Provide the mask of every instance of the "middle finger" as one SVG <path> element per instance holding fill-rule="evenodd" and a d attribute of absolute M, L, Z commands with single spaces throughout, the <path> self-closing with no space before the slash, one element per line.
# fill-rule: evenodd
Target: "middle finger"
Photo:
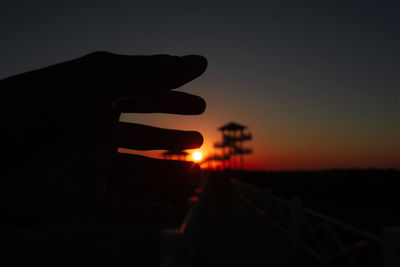
<path fill-rule="evenodd" d="M 179 150 L 199 148 L 203 142 L 203 136 L 198 132 L 166 129 L 132 123 L 119 122 L 116 126 L 115 131 L 115 135 L 118 147 L 120 147 L 138 150 L 154 150 L 158 149 L 163 150 Z"/>

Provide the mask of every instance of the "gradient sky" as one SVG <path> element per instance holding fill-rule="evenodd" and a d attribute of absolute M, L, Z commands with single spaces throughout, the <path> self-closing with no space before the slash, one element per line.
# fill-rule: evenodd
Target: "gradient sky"
<path fill-rule="evenodd" d="M 0 5 L 0 78 L 74 58 L 96 50 L 103 50 L 124 54 L 201 54 L 209 59 L 209 67 L 204 75 L 181 89 L 204 97 L 208 105 L 204 115 L 191 117 L 158 115 L 125 115 L 124 120 L 142 122 L 157 126 L 180 129 L 194 129 L 202 132 L 205 138 L 203 152 L 210 153 L 213 143 L 221 138 L 216 129 L 231 120 L 249 126 L 255 139 L 248 145 L 254 148 L 254 154 L 246 158 L 246 167 L 254 169 L 280 170 L 287 169 L 314 169 L 360 167 L 400 168 L 400 18 L 400 3 L 395 1 L 283 1 L 148 1 L 19 1 L 1 0 Z"/>

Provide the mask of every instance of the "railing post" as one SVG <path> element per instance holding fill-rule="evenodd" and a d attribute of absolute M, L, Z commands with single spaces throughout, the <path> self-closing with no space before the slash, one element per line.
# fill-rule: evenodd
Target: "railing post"
<path fill-rule="evenodd" d="M 301 246 L 302 240 L 303 231 L 302 230 L 302 223 L 301 219 L 302 207 L 301 199 L 297 198 L 292 198 L 291 200 L 290 213 L 290 224 L 289 229 L 293 247 L 295 251 L 299 251 Z"/>
<path fill-rule="evenodd" d="M 162 267 L 183 266 L 184 260 L 182 238 L 180 231 L 180 229 L 174 228 L 165 229 L 161 232 L 160 243 L 160 266 Z"/>
<path fill-rule="evenodd" d="M 199 247 L 199 242 L 201 229 L 201 225 L 199 213 L 199 205 L 197 197 L 193 198 L 189 198 L 188 203 L 189 201 L 190 214 L 189 218 L 186 223 L 187 224 L 184 230 L 181 226 L 183 253 L 185 263 L 190 265 L 195 259 L 197 255 Z"/>
<path fill-rule="evenodd" d="M 383 227 L 382 230 L 383 252 L 383 259 L 384 267 L 396 267 L 400 266 L 400 228 L 392 227 Z"/>

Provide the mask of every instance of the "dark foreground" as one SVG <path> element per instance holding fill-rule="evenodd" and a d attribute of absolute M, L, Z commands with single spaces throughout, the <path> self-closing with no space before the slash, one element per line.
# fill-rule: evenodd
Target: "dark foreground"
<path fill-rule="evenodd" d="M 182 202 L 179 211 L 171 222 L 163 223 L 155 223 L 132 221 L 123 221 L 94 217 L 72 217 L 51 223 L 29 226 L 7 227 L 1 229 L 1 240 L 2 246 L 1 257 L 6 266 L 160 266 L 160 231 L 168 227 L 178 227 L 187 210 Z M 238 172 L 231 172 L 229 177 L 237 178 L 261 188 L 270 188 L 273 193 L 288 199 L 294 196 L 302 198 L 304 205 L 325 214 L 364 229 L 369 232 L 379 233 L 381 227 L 387 225 L 398 226 L 400 221 L 396 206 L 398 202 L 399 171 L 354 171 L 284 173 Z M 261 265 L 272 266 L 314 266 L 315 262 L 306 256 L 300 256 L 294 253 L 290 238 L 272 226 L 228 190 L 221 190 L 220 185 L 212 182 L 204 193 L 202 215 L 202 229 L 199 250 L 194 266 L 257 266 Z M 216 182 L 220 174 L 210 173 Z"/>

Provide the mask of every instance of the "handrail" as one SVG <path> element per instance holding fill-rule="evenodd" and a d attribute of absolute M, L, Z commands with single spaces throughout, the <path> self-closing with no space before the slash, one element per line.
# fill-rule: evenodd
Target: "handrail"
<path fill-rule="evenodd" d="M 382 244 L 382 239 L 370 233 L 364 231 L 349 224 L 340 221 L 318 212 L 306 207 L 300 207 L 300 209 L 306 213 L 314 216 L 322 220 L 326 221 L 330 223 L 338 226 L 342 228 L 353 232 L 360 235 L 367 237 L 367 238 L 376 242 L 380 244 Z M 232 182 L 235 184 L 249 188 L 249 189 L 257 192 L 268 198 L 278 201 L 286 205 L 292 205 L 292 201 L 287 200 L 278 196 L 272 194 L 268 192 L 262 191 L 259 189 L 251 186 L 242 182 L 232 179 Z"/>
<path fill-rule="evenodd" d="M 367 254 L 363 259 L 368 266 L 375 266 L 374 264 L 382 261 L 375 258 L 374 250 L 384 248 L 385 253 L 384 258 L 391 258 L 390 262 L 398 262 L 395 258 L 392 247 L 399 244 L 384 244 L 381 238 L 350 225 L 308 208 L 302 207 L 300 199 L 294 198 L 290 201 L 277 196 L 235 179 L 231 179 L 239 197 L 256 212 L 268 219 L 271 224 L 283 232 L 291 236 L 293 246 L 297 251 L 300 246 L 316 259 L 327 266 L 333 266 L 336 259 L 343 258 L 348 266 L 365 266 L 356 264 L 362 259 L 355 259 L 350 253 L 355 250 L 362 248 L 367 249 Z M 346 246 L 336 231 L 337 228 L 350 232 L 354 235 L 362 238 L 362 240 L 352 241 L 346 241 L 352 243 Z M 325 244 L 321 238 L 321 233 L 323 233 L 331 238 L 333 247 Z M 373 262 L 369 258 L 374 258 Z M 384 265 L 387 266 L 396 266 L 394 265 Z"/>
<path fill-rule="evenodd" d="M 200 187 L 195 190 L 195 196 L 189 198 L 188 201 L 189 209 L 185 216 L 179 228 L 170 228 L 164 229 L 161 233 L 161 253 L 160 266 L 165 267 L 171 267 L 190 266 L 193 260 L 192 258 L 195 250 L 197 249 L 199 236 L 199 208 L 202 197 L 202 194 L 208 181 L 208 177 L 203 177 Z"/>

